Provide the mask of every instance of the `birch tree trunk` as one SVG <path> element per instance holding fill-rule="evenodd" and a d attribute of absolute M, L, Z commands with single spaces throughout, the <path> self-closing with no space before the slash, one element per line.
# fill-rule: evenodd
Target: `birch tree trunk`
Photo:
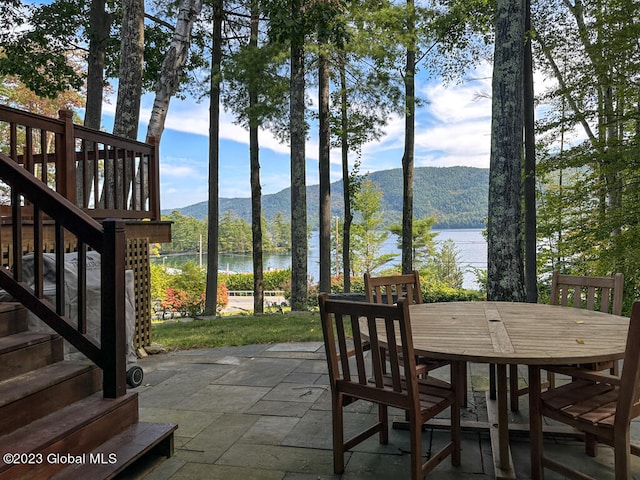
<path fill-rule="evenodd" d="M 524 31 L 523 0 L 497 0 L 496 33 L 492 90 L 492 113 L 488 225 L 488 264 L 487 299 L 495 301 L 514 301 L 525 301 L 522 242 L 521 193 L 522 174 L 521 163 L 523 144 L 523 105 L 522 86 Z"/>
<path fill-rule="evenodd" d="M 181 0 L 180 6 L 172 41 L 164 59 L 160 77 L 157 84 L 155 97 L 146 136 L 147 140 L 151 137 L 156 137 L 159 141 L 163 132 L 170 101 L 180 85 L 182 70 L 187 59 L 190 45 L 192 27 L 202 8 L 202 0 Z"/>

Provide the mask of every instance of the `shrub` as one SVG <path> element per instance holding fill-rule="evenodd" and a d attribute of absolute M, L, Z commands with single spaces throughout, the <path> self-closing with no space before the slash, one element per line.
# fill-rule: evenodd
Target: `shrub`
<path fill-rule="evenodd" d="M 426 303 L 444 302 L 463 301 L 480 301 L 485 300 L 485 294 L 479 291 L 453 288 L 439 283 L 430 283 L 423 287 L 423 301 Z"/>
<path fill-rule="evenodd" d="M 217 290 L 217 302 L 216 309 L 218 313 L 222 311 L 228 304 L 229 300 L 229 296 L 228 289 L 225 284 L 219 283 Z"/>
<path fill-rule="evenodd" d="M 219 283 L 223 283 L 227 285 L 228 289 L 232 291 L 245 290 L 252 291 L 254 287 L 253 284 L 254 278 L 252 273 L 237 273 L 233 274 L 219 273 L 218 276 Z M 263 274 L 263 286 L 264 290 L 280 290 L 283 284 L 291 278 L 291 272 L 290 268 L 285 270 L 281 270 L 265 271 Z"/>

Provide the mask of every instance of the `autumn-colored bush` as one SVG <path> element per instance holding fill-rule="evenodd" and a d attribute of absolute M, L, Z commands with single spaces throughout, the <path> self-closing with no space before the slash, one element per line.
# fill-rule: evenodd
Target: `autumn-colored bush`
<path fill-rule="evenodd" d="M 228 304 L 229 300 L 229 296 L 228 289 L 225 284 L 219 284 L 217 290 L 217 311 L 218 313 L 224 309 Z"/>

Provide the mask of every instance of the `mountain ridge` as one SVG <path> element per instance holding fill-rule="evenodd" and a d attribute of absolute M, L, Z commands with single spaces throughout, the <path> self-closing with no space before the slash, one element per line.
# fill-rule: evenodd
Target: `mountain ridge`
<path fill-rule="evenodd" d="M 484 228 L 488 207 L 488 191 L 489 169 L 460 167 L 415 167 L 414 172 L 414 218 L 422 218 L 434 215 L 437 220 L 434 228 Z M 383 193 L 381 203 L 385 225 L 402 222 L 402 169 L 398 168 L 368 173 L 364 175 L 379 186 Z M 279 211 L 285 219 L 290 218 L 290 187 L 273 194 L 262 195 L 263 214 L 269 223 Z M 219 210 L 221 216 L 229 211 L 251 223 L 251 198 L 219 198 Z M 308 185 L 307 190 L 307 209 L 309 225 L 316 230 L 318 223 L 319 201 L 319 185 Z M 161 214 L 169 214 L 174 211 L 201 220 L 205 219 L 208 213 L 208 202 L 204 201 L 177 209 L 163 210 Z M 342 179 L 331 184 L 331 215 L 342 218 L 344 207 L 342 192 Z"/>

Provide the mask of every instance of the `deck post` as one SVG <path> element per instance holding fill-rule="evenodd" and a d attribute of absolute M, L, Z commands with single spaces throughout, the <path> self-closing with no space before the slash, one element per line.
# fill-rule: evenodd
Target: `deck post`
<path fill-rule="evenodd" d="M 59 111 L 59 119 L 64 122 L 64 131 L 60 146 L 62 150 L 57 157 L 58 164 L 56 166 L 56 191 L 68 199 L 77 206 L 76 197 L 76 172 L 75 149 L 75 138 L 73 118 L 73 113 L 71 110 L 63 109 Z"/>
<path fill-rule="evenodd" d="M 103 223 L 105 236 L 101 262 L 101 347 L 103 358 L 103 389 L 105 398 L 116 398 L 126 394 L 126 331 L 125 308 L 125 260 L 126 250 L 125 225 L 122 220 L 107 219 Z"/>

